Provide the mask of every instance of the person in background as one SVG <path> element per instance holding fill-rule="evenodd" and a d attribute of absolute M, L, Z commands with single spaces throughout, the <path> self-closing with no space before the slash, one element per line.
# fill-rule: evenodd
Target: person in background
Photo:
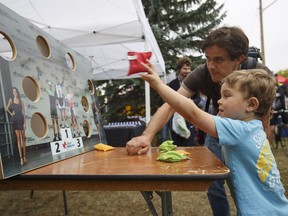
<path fill-rule="evenodd" d="M 285 83 L 281 84 L 277 82 L 277 74 L 275 74 L 275 93 L 276 91 L 275 99 L 273 103 L 272 108 L 270 122 L 270 130 L 268 134 L 268 139 L 271 146 L 272 148 L 273 146 L 273 145 L 275 134 L 275 128 L 278 122 L 279 122 L 279 118 L 281 118 L 283 123 L 288 124 L 288 113 L 284 111 L 288 109 L 288 107 L 286 107 L 286 99 L 284 98 L 288 97 L 287 88 L 286 84 Z M 274 143 L 277 145 L 275 147 L 277 150 L 278 146 L 278 142 Z"/>
<path fill-rule="evenodd" d="M 272 106 L 271 113 L 270 122 L 270 126 L 268 136 L 268 138 L 271 148 L 273 148 L 273 145 L 275 133 L 275 129 L 278 119 L 278 115 L 280 115 L 273 112 L 276 111 L 276 101 L 281 101 L 280 95 L 278 91 L 278 84 L 276 78 L 275 80 L 275 99 Z M 275 75 L 275 79 L 276 77 L 278 75 Z M 281 105 L 282 107 L 282 104 Z"/>
<path fill-rule="evenodd" d="M 174 141 L 173 144 L 180 146 L 193 146 L 195 145 L 194 141 L 195 137 L 195 127 L 190 122 L 186 121 L 185 120 L 187 128 L 190 132 L 190 136 L 188 138 L 184 137 L 177 133 L 173 129 L 173 125 L 177 124 L 177 115 L 169 119 L 168 126 L 171 136 L 172 140 Z M 180 88 L 182 82 L 187 76 L 191 71 L 191 67 L 192 63 L 191 59 L 188 57 L 181 57 L 176 63 L 176 67 L 175 67 L 177 75 L 177 77 L 169 83 L 168 84 L 172 89 L 177 90 Z M 196 92 L 191 98 L 197 106 L 201 101 L 200 94 L 197 90 Z"/>
<path fill-rule="evenodd" d="M 248 71 L 240 70 L 230 74 L 224 78 L 221 88 L 221 97 L 217 102 L 219 106 L 217 116 L 212 115 L 198 108 L 193 102 L 182 95 L 170 89 L 162 82 L 157 73 L 154 66 L 149 63 L 144 65 L 148 70 L 148 74 L 141 74 L 142 79 L 149 82 L 152 88 L 157 91 L 166 102 L 189 121 L 203 130 L 212 137 L 219 139 L 226 166 L 230 169 L 230 175 L 227 180 L 237 211 L 237 215 L 261 215 L 265 216 L 276 215 L 288 215 L 288 201 L 285 195 L 285 190 L 282 184 L 279 171 L 264 130 L 262 122 L 263 117 L 270 113 L 271 106 L 275 96 L 274 86 L 275 86 L 274 78 L 262 69 L 251 69 Z"/>
<path fill-rule="evenodd" d="M 180 88 L 178 90 L 179 93 L 189 98 L 194 95 L 197 91 L 201 92 L 212 100 L 212 108 L 211 113 L 215 115 L 218 113 L 218 104 L 217 102 L 220 98 L 220 86 L 222 80 L 228 75 L 241 68 L 247 58 L 249 44 L 249 40 L 243 31 L 237 27 L 224 26 L 214 30 L 205 38 L 202 44 L 202 50 L 206 57 L 206 63 L 200 65 L 191 72 L 183 81 Z M 148 152 L 150 148 L 150 144 L 157 131 L 163 127 L 175 112 L 173 108 L 168 104 L 164 103 L 153 116 L 141 136 L 135 137 L 126 143 L 126 149 L 129 155 L 138 154 L 144 154 Z M 230 215 L 230 209 L 224 185 L 225 181 L 223 180 L 219 180 L 213 182 L 209 188 L 207 194 L 214 216 L 225 216 Z M 205 138 L 205 144 L 219 159 L 223 161 L 221 153 L 221 147 L 219 144 L 219 140 L 208 135 Z M 269 127 L 269 123 L 270 113 L 263 117 L 263 124 L 266 131 Z M 255 67 L 264 69 L 269 73 L 273 74 L 268 68 L 259 62 L 257 62 Z"/>
<path fill-rule="evenodd" d="M 13 97 L 10 98 L 6 107 L 6 109 L 10 116 L 16 136 L 17 140 L 17 145 L 20 158 L 20 165 L 23 166 L 27 164 L 26 151 L 26 136 L 25 138 L 26 121 L 24 105 L 23 101 L 21 99 L 20 93 L 16 87 L 12 88 Z"/>

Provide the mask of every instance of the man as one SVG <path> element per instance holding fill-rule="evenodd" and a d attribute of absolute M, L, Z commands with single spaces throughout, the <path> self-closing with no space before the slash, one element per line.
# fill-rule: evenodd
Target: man
<path fill-rule="evenodd" d="M 176 71 L 178 76 L 168 84 L 172 89 L 177 90 L 180 88 L 182 82 L 187 76 L 191 71 L 191 64 L 192 64 L 191 60 L 187 57 L 182 57 L 177 61 L 176 66 Z M 177 122 L 173 121 L 173 116 L 169 121 L 168 125 L 172 139 L 176 145 L 181 146 L 193 146 L 195 145 L 194 141 L 195 135 L 195 128 L 190 122 L 186 121 L 186 124 L 187 128 L 190 132 L 190 136 L 187 138 L 180 135 L 173 130 L 173 124 L 177 124 Z M 199 104 L 201 100 L 200 95 L 201 94 L 197 91 L 191 98 L 197 106 Z M 174 118 L 176 118 L 175 115 Z"/>
<path fill-rule="evenodd" d="M 217 102 L 220 98 L 220 82 L 228 75 L 234 71 L 241 69 L 241 65 L 246 61 L 249 44 L 249 40 L 243 31 L 236 27 L 221 27 L 211 32 L 204 41 L 202 45 L 202 50 L 206 57 L 206 63 L 199 66 L 186 77 L 178 91 L 181 94 L 187 97 L 191 97 L 195 92 L 199 91 L 212 99 L 213 107 L 212 114 L 218 114 L 218 106 Z M 145 154 L 150 148 L 150 144 L 155 134 L 170 118 L 173 115 L 174 111 L 166 102 L 157 111 L 152 118 L 141 136 L 135 137 L 128 142 L 127 143 L 126 147 L 128 154 Z M 219 181 L 215 181 L 208 190 L 208 198 L 214 215 L 224 216 L 226 215 L 230 215 L 230 210 L 224 186 L 224 180 Z M 205 145 L 221 160 L 221 148 L 218 143 L 218 140 L 206 135 Z M 259 62 L 257 62 L 255 67 L 264 69 L 272 74 L 270 70 Z M 269 116 L 267 115 L 263 121 L 263 125 L 268 128 L 269 126 Z"/>
<path fill-rule="evenodd" d="M 57 108 L 56 107 L 57 101 L 57 97 L 55 97 L 55 90 L 53 87 L 53 83 L 47 80 L 45 81 L 49 84 L 49 88 L 45 88 L 45 90 L 47 93 L 49 97 L 50 105 L 50 113 L 52 124 L 53 131 L 54 135 L 53 142 L 57 140 L 57 136 L 59 141 L 60 140 L 61 140 L 60 130 L 58 120 Z"/>
<path fill-rule="evenodd" d="M 62 123 L 61 126 L 62 128 L 67 127 L 68 127 L 67 121 L 66 108 L 66 104 L 62 90 L 64 84 L 65 76 L 64 77 L 63 75 L 61 83 L 57 76 L 55 79 L 56 79 L 55 90 L 55 97 L 57 97 L 57 102 L 58 100 L 57 107 L 59 109 Z"/>

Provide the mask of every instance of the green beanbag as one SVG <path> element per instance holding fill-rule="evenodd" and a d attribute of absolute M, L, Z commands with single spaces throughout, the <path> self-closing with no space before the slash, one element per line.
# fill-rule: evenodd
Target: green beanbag
<path fill-rule="evenodd" d="M 159 145 L 158 149 L 160 153 L 161 151 L 161 153 L 169 151 L 174 150 L 177 148 L 177 145 L 174 145 L 172 140 L 166 140 L 168 141 L 164 141 L 161 145 Z"/>
<path fill-rule="evenodd" d="M 180 152 L 172 151 L 169 151 L 162 153 L 158 156 L 157 160 L 159 161 L 172 162 L 178 162 L 184 160 L 189 159 L 189 157 L 187 155 L 179 153 Z"/>

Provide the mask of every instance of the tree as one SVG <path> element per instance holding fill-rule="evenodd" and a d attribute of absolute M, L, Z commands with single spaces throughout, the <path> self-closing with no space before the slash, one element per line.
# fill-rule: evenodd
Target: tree
<path fill-rule="evenodd" d="M 118 80 L 108 81 L 95 81 L 100 105 L 100 111 L 102 115 L 103 124 L 107 124 L 109 122 L 127 121 L 127 116 L 134 117 L 141 117 L 145 115 L 145 85 L 144 81 L 139 78 L 135 79 Z M 158 101 L 159 96 L 152 90 L 150 95 L 151 101 Z M 157 105 L 152 104 L 151 111 L 153 113 L 157 110 Z M 98 92 L 104 91 L 104 95 Z"/>
<path fill-rule="evenodd" d="M 219 25 L 226 16 L 226 12 L 222 14 L 220 13 L 224 5 L 217 6 L 217 2 L 213 0 L 142 0 L 145 12 L 157 41 L 164 59 L 167 72 L 172 72 L 176 63 L 178 57 L 186 55 L 192 59 L 192 67 L 195 67 L 204 61 L 200 53 L 201 51 L 201 44 L 203 40 L 210 31 Z"/>
<path fill-rule="evenodd" d="M 192 59 L 192 67 L 195 67 L 204 61 L 200 51 L 202 41 L 211 30 L 219 25 L 226 15 L 224 14 L 220 15 L 223 5 L 217 6 L 216 0 L 142 0 L 145 12 L 164 58 L 167 72 L 172 72 L 178 57 L 186 55 Z M 131 79 L 129 80 L 97 81 L 98 88 L 105 92 L 105 96 L 99 97 L 99 101 L 102 106 L 101 112 L 104 122 L 125 121 L 128 115 L 132 116 L 145 115 L 145 99 L 144 82 L 140 79 Z M 151 102 L 151 111 L 152 115 L 157 110 L 159 97 L 152 89 L 150 98 Z"/>
<path fill-rule="evenodd" d="M 284 69 L 286 70 L 279 70 L 277 73 L 277 74 L 285 77 L 288 78 L 288 69 Z"/>

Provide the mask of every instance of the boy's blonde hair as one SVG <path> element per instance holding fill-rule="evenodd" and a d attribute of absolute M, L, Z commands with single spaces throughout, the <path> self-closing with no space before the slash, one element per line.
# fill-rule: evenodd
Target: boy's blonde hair
<path fill-rule="evenodd" d="M 249 69 L 247 70 L 241 70 L 235 71 L 227 76 L 222 82 L 232 88 L 238 88 L 243 94 L 245 99 L 252 97 L 256 97 L 259 102 L 259 108 L 255 111 L 255 115 L 259 117 L 263 117 L 270 109 L 275 97 L 275 78 L 262 69 Z"/>

